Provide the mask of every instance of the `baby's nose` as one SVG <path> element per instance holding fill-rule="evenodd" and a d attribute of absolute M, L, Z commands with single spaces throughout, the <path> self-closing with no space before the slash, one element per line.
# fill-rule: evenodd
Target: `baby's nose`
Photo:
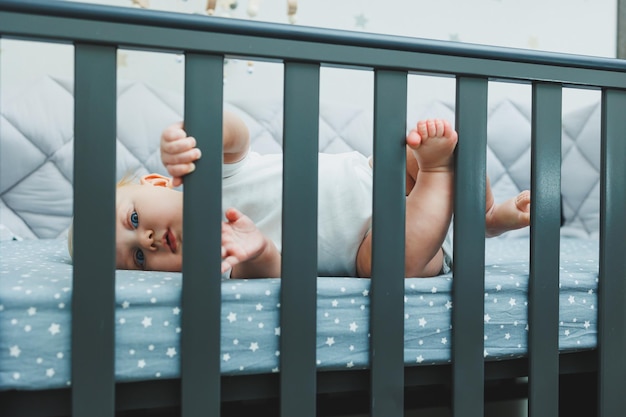
<path fill-rule="evenodd" d="M 142 246 L 146 249 L 150 249 L 152 250 L 156 249 L 156 247 L 154 243 L 154 232 L 151 230 L 144 230 L 141 235 L 140 242 Z"/>

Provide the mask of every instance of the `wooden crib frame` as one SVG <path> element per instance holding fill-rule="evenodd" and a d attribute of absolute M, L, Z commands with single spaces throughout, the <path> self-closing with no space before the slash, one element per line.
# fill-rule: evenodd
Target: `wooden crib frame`
<path fill-rule="evenodd" d="M 418 39 L 65 2 L 0 0 L 0 33 L 2 37 L 68 43 L 75 45 L 74 277 L 72 307 L 72 387 L 66 389 L 0 392 L 0 416 L 62 415 L 108 417 L 136 410 L 174 409 L 184 417 L 228 414 L 236 406 L 288 416 L 308 416 L 369 411 L 372 416 L 401 416 L 405 408 L 440 403 L 451 405 L 455 416 L 484 416 L 484 400 L 528 396 L 530 416 L 556 416 L 568 406 L 558 398 L 567 386 L 584 382 L 597 391 L 597 405 L 590 407 L 601 416 L 621 416 L 626 406 L 626 259 L 624 251 L 626 197 L 626 61 L 507 49 Z M 119 48 L 185 53 L 185 119 L 187 131 L 197 138 L 204 157 L 196 171 L 186 179 L 184 201 L 185 229 L 181 379 L 116 384 L 114 373 L 114 288 L 115 272 L 114 229 L 116 105 L 116 53 Z M 280 374 L 220 376 L 220 296 L 220 249 L 223 64 L 227 55 L 284 62 L 284 187 L 281 309 Z M 374 250 L 371 301 L 370 370 L 317 372 L 316 367 L 317 176 L 289 175 L 295 171 L 317 172 L 319 97 L 319 77 L 321 65 L 372 69 L 375 73 L 374 124 L 374 197 L 373 206 Z M 456 166 L 455 217 L 452 362 L 448 365 L 405 367 L 403 361 L 404 146 L 406 115 L 407 74 L 411 72 L 446 75 L 457 78 L 456 127 L 463 140 L 458 144 Z M 484 220 L 487 120 L 487 87 L 489 79 L 532 84 L 532 208 L 528 358 L 496 362 L 483 361 L 484 271 Z M 600 264 L 598 348 L 591 352 L 558 355 L 558 331 L 561 117 L 562 86 L 602 90 L 602 141 Z M 571 385 L 567 376 L 580 377 Z"/>

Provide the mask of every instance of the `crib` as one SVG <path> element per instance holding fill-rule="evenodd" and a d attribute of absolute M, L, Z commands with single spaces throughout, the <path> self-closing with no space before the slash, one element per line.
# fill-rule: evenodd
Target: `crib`
<path fill-rule="evenodd" d="M 600 416 L 621 416 L 626 406 L 626 259 L 623 240 L 626 232 L 626 61 L 563 55 L 378 35 L 63 2 L 0 0 L 0 37 L 71 43 L 75 46 L 74 112 L 74 253 L 72 294 L 71 387 L 37 390 L 0 390 L 0 416 L 102 416 L 169 413 L 185 416 L 239 415 L 248 412 L 287 416 L 346 415 L 360 412 L 387 417 L 403 415 L 405 410 L 442 403 L 451 406 L 455 416 L 483 416 L 486 399 L 529 398 L 529 415 L 566 415 L 584 405 Z M 119 382 L 115 378 L 115 265 L 114 236 L 116 101 L 116 52 L 118 47 L 183 53 L 185 57 L 185 120 L 187 131 L 198 139 L 204 162 L 185 181 L 184 218 L 193 220 L 194 227 L 185 225 L 186 251 L 183 266 L 180 378 Z M 221 151 L 224 59 L 233 55 L 284 63 L 284 108 L 283 259 L 280 285 L 280 371 L 243 375 L 221 375 L 220 346 L 222 287 L 219 266 L 221 202 Z M 320 66 L 370 68 L 374 73 L 374 127 L 373 272 L 369 292 L 369 367 L 318 372 L 316 363 L 317 265 L 317 177 L 293 175 L 297 171 L 317 172 Z M 455 77 L 456 83 L 455 125 L 460 137 L 455 163 L 454 278 L 451 282 L 452 297 L 450 363 L 407 367 L 403 357 L 404 331 L 404 168 L 407 74 L 415 72 Z M 487 118 L 487 81 L 501 80 L 532 85 L 532 132 L 530 260 L 528 287 L 528 353 L 522 357 L 485 362 L 484 346 L 485 296 L 485 193 Z M 558 346 L 562 90 L 564 86 L 601 90 L 601 174 L 597 348 L 560 354 Z"/>

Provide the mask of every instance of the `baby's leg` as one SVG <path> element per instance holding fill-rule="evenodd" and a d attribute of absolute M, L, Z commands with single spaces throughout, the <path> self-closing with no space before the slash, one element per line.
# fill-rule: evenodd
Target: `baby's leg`
<path fill-rule="evenodd" d="M 445 120 L 434 120 L 420 121 L 407 137 L 408 151 L 412 153 L 419 166 L 414 185 L 408 192 L 406 200 L 406 222 L 405 275 L 409 277 L 433 276 L 440 273 L 443 261 L 442 245 L 451 220 L 453 205 L 453 154 L 457 141 L 457 134 Z M 360 247 L 357 258 L 357 270 L 360 276 L 371 276 L 371 234 L 368 234 Z"/>
<path fill-rule="evenodd" d="M 516 196 L 496 205 L 490 186 L 489 179 L 487 177 L 486 200 L 486 215 L 485 219 L 486 225 L 486 237 L 495 237 L 508 231 L 522 228 L 530 225 L 530 192 L 527 190 L 523 191 Z"/>
<path fill-rule="evenodd" d="M 495 237 L 508 231 L 527 227 L 530 223 L 530 192 L 526 190 L 521 192 L 517 196 L 496 205 L 492 192 L 488 175 L 486 181 L 487 186 L 486 191 L 486 237 Z M 407 196 L 415 186 L 420 167 L 416 158 L 412 152 L 408 151 L 406 161 L 407 172 L 406 175 L 406 192 Z"/>

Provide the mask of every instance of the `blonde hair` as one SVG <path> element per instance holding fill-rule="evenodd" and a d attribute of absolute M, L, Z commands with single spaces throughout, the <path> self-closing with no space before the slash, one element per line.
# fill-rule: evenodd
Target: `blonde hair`
<path fill-rule="evenodd" d="M 115 188 L 118 189 L 124 186 L 134 183 L 137 177 L 137 173 L 127 173 L 119 180 Z M 73 216 L 72 220 L 68 229 L 67 242 L 68 251 L 71 259 L 73 260 Z"/>

